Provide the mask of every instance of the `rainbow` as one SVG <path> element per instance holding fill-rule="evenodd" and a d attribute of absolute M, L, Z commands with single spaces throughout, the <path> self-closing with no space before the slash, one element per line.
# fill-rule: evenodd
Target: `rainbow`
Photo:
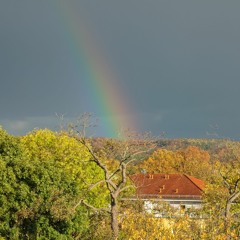
<path fill-rule="evenodd" d="M 117 137 L 121 129 L 124 130 L 129 129 L 136 132 L 136 121 L 134 121 L 132 112 L 129 108 L 129 105 L 126 100 L 128 96 L 125 96 L 123 91 L 117 84 L 117 76 L 111 70 L 109 63 L 104 55 L 93 40 L 95 39 L 92 35 L 88 27 L 84 24 L 86 17 L 83 18 L 83 14 L 77 13 L 72 2 L 63 0 L 57 0 L 55 4 L 62 19 L 66 33 L 68 35 L 69 47 L 70 47 L 78 69 L 84 69 L 87 83 L 91 91 L 91 97 L 94 101 L 95 106 L 101 116 L 100 118 L 101 122 L 100 123 L 104 128 L 105 136 L 110 137 Z"/>

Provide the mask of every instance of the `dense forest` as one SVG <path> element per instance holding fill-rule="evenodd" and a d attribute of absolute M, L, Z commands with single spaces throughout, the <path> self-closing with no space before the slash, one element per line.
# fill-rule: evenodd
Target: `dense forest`
<path fill-rule="evenodd" d="M 125 134 L 123 138 L 115 139 L 86 137 L 83 131 L 79 131 L 74 127 L 67 131 L 60 131 L 56 132 L 46 129 L 35 130 L 23 136 L 12 136 L 0 127 L 0 239 L 100 239 L 194 239 L 239 239 L 240 233 L 240 143 L 226 139 L 156 139 L 147 134 Z M 142 202 L 122 201 L 135 194 L 135 190 L 128 176 L 143 171 L 147 173 L 181 173 L 190 175 L 203 180 L 206 184 L 203 199 L 203 206 L 201 210 L 205 215 L 205 219 L 192 219 L 185 215 L 172 219 L 157 218 L 143 210 Z"/>

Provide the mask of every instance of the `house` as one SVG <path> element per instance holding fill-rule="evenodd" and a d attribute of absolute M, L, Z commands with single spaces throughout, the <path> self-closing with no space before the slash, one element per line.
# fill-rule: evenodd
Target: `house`
<path fill-rule="evenodd" d="M 173 210 L 179 214 L 190 214 L 197 210 L 201 208 L 202 204 L 202 197 L 204 186 L 204 182 L 201 180 L 194 177 L 183 174 L 137 174 L 129 176 L 136 188 L 136 195 L 130 199 L 134 200 L 141 199 L 144 203 L 144 207 L 147 212 L 152 212 L 156 215 L 161 216 L 164 214 L 162 209 L 159 210 L 159 204 L 167 203 Z"/>

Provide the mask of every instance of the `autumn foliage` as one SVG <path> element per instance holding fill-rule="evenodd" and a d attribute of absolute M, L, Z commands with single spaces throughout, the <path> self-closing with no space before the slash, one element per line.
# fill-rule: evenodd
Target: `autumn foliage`
<path fill-rule="evenodd" d="M 33 131 L 21 137 L 12 136 L 0 128 L 0 239 L 61 239 L 118 239 L 147 240 L 164 239 L 168 240 L 183 239 L 239 239 L 240 200 L 240 143 L 227 140 L 205 140 L 163 141 L 161 146 L 153 141 L 147 141 L 104 139 L 81 138 L 75 134 L 64 131 L 54 132 L 47 129 Z M 132 196 L 135 191 L 128 176 L 136 172 L 153 173 L 178 173 L 187 174 L 204 180 L 206 184 L 203 201 L 203 206 L 199 213 L 199 218 L 194 219 L 185 214 L 175 218 L 156 218 L 153 214 L 144 212 L 143 203 L 134 201 L 127 202 L 128 196 Z M 109 211 L 111 204 L 116 206 L 115 224 L 118 228 L 114 235 L 111 221 L 111 211 Z M 155 147 L 150 150 L 148 143 Z M 165 210 L 171 209 L 164 206 Z"/>

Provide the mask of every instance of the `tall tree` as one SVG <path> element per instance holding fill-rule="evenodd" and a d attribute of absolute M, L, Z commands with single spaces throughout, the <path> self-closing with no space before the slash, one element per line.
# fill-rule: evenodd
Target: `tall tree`
<path fill-rule="evenodd" d="M 86 149 L 90 155 L 89 163 L 93 162 L 98 167 L 104 172 L 102 180 L 93 183 L 90 188 L 93 188 L 100 184 L 104 183 L 108 190 L 109 200 L 110 205 L 109 209 L 104 209 L 110 214 L 111 220 L 112 238 L 117 240 L 119 233 L 119 224 L 118 220 L 119 210 L 119 201 L 123 193 L 133 187 L 128 181 L 128 167 L 136 161 L 141 159 L 144 153 L 153 150 L 156 146 L 155 142 L 152 137 L 148 134 L 143 135 L 129 132 L 129 131 L 123 133 L 122 138 L 120 136 L 118 140 L 107 139 L 103 141 L 97 142 L 91 146 L 92 139 L 86 136 L 86 129 L 91 126 L 90 122 L 89 115 L 85 115 L 79 125 L 77 124 L 72 124 L 71 127 L 70 134 L 76 138 Z M 81 199 L 80 203 L 84 204 L 92 209 L 97 210 L 96 207 L 88 203 L 85 199 Z"/>
<path fill-rule="evenodd" d="M 102 179 L 103 173 L 94 163 L 88 162 L 90 156 L 85 147 L 75 139 L 68 136 L 62 133 L 55 133 L 49 130 L 38 130 L 30 133 L 20 138 L 14 138 L 0 130 L 0 202 L 2 205 L 0 209 L 0 236 L 4 236 L 8 239 L 36 239 L 40 238 L 47 239 L 82 239 L 89 230 L 92 213 L 86 206 L 78 205 L 79 199 L 85 198 L 89 202 L 98 207 L 107 206 L 107 201 L 106 188 L 102 185 L 97 186 L 93 189 L 89 189 L 89 183 Z"/>

